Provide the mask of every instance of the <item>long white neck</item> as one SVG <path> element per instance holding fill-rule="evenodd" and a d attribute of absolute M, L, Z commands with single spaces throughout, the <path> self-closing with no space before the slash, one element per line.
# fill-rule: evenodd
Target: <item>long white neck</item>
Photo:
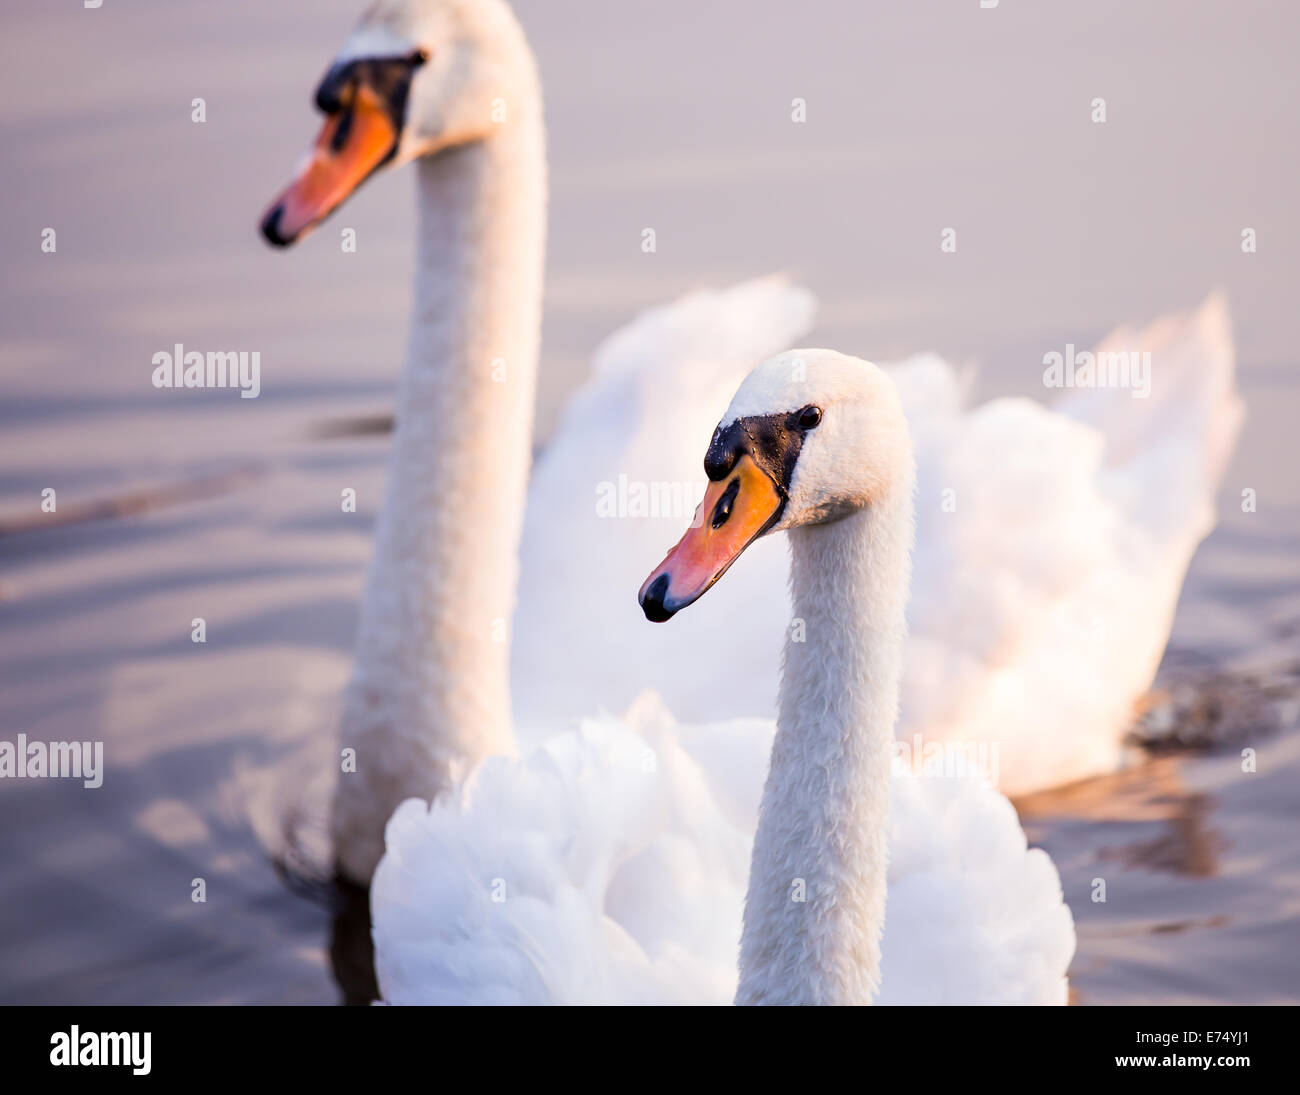
<path fill-rule="evenodd" d="M 546 184 L 541 101 L 512 100 L 509 120 L 488 138 L 419 162 L 418 268 L 408 353 L 399 388 L 386 496 L 380 513 L 360 620 L 355 667 L 345 703 L 341 746 L 356 749 L 355 771 L 343 770 L 337 786 L 332 823 L 337 866 L 354 879 L 367 883 L 383 851 L 383 827 L 394 808 L 409 796 L 431 800 L 483 755 L 514 751 L 508 684 L 509 627 L 517 580 L 519 543 L 530 463 L 544 255 Z"/>
<path fill-rule="evenodd" d="M 786 642 L 776 735 L 754 844 L 742 935 L 737 1004 L 869 1004 L 878 986 L 885 899 L 890 815 L 890 766 L 910 569 L 912 483 L 901 483 L 867 509 L 835 523 L 797 528 L 791 532 L 793 605 L 796 624 Z"/>

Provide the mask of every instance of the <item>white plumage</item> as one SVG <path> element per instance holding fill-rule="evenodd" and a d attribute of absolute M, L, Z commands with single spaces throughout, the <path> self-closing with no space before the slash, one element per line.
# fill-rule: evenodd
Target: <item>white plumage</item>
<path fill-rule="evenodd" d="M 599 516 L 598 483 L 701 483 L 699 444 L 750 361 L 796 339 L 812 317 L 808 293 L 769 278 L 651 312 L 609 340 L 533 472 L 513 645 L 517 730 L 535 748 L 523 762 L 496 757 L 432 810 L 410 801 L 393 817 L 373 896 L 377 969 L 390 1002 L 730 1002 L 736 987 L 736 948 L 755 819 L 773 726 L 760 717 L 678 726 L 665 710 L 699 719 L 772 711 L 789 604 L 784 585 L 789 553 L 776 539 L 758 542 L 701 605 L 662 629 L 645 625 L 632 593 L 683 517 Z M 966 411 L 954 372 L 936 357 L 918 357 L 890 370 L 906 410 L 918 463 L 917 538 L 898 734 L 906 740 L 996 743 L 1001 786 L 1039 786 L 1114 766 L 1132 702 L 1148 687 L 1163 650 L 1187 561 L 1213 523 L 1212 498 L 1241 418 L 1225 305 L 1214 297 L 1192 316 L 1117 337 L 1152 353 L 1156 370 L 1149 402 L 1122 391 L 1070 393 L 1052 410 L 1027 399 L 1000 399 Z M 1009 801 L 977 779 L 896 778 L 879 1003 L 1063 1003 L 1075 933 L 1054 866 L 1042 852 L 1029 849 Z M 613 711 L 649 684 L 666 698 L 641 697 L 629 718 L 595 717 L 564 733 L 578 711 Z M 943 510 L 943 490 L 955 492 L 956 511 Z M 492 901 L 493 880 L 502 879 L 504 901 Z"/>
<path fill-rule="evenodd" d="M 333 825 L 340 867 L 362 881 L 379 855 L 379 822 L 404 795 L 442 793 L 432 808 L 408 801 L 393 815 L 372 895 L 378 972 L 390 1001 L 729 1001 L 736 988 L 736 945 L 772 727 L 781 643 L 791 622 L 786 551 L 773 540 L 760 541 L 703 606 L 663 629 L 644 623 L 633 596 L 648 567 L 679 531 L 702 487 L 701 444 L 753 363 L 791 344 L 811 323 L 810 295 L 773 279 L 691 297 L 645 316 L 610 340 L 531 476 L 521 553 L 510 679 L 521 758 L 488 757 L 461 783 L 457 771 L 511 745 L 500 629 L 515 583 L 510 559 L 524 484 L 540 290 L 545 167 L 540 102 L 531 55 L 508 9 L 496 0 L 390 0 L 372 7 L 344 59 L 376 47 L 432 57 L 413 77 L 398 160 L 454 148 L 421 161 L 420 277 L 386 506 L 378 538 L 343 738 L 357 747 L 358 771 L 341 779 Z M 1225 307 L 1213 299 L 1195 317 L 1117 336 L 1125 349 L 1154 354 L 1151 398 L 1136 401 L 1128 390 L 1073 393 L 1054 412 L 1028 400 L 998 400 L 967 412 L 951 369 L 929 357 L 893 369 L 917 455 L 917 535 L 909 638 L 902 658 L 900 735 L 996 745 L 1001 786 L 1021 790 L 1113 767 L 1130 704 L 1152 679 L 1190 553 L 1213 523 L 1211 500 L 1240 418 Z M 884 954 L 848 999 L 880 977 L 882 1002 L 1063 1002 L 1074 931 L 1050 860 L 1029 850 L 1009 802 L 981 781 L 894 778 Z M 509 84 L 510 124 L 484 122 L 487 93 Z M 495 385 L 484 363 L 508 362 L 509 383 Z M 648 686 L 667 701 L 645 698 L 616 718 Z"/>
<path fill-rule="evenodd" d="M 805 438 L 782 526 L 796 530 L 794 588 L 812 634 L 807 645 L 787 649 L 781 720 L 786 744 L 773 748 L 773 725 L 759 718 L 679 727 L 653 693 L 643 694 L 624 719 L 598 718 L 548 739 L 523 759 L 491 758 L 431 808 L 411 800 L 394 813 L 372 891 L 376 967 L 384 997 L 391 1003 L 728 1003 L 737 991 L 736 944 L 749 885 L 744 937 L 754 936 L 750 988 L 740 996 L 759 1000 L 925 1003 L 1063 1003 L 1075 935 L 1055 869 L 1043 852 L 1029 849 L 1009 801 L 979 779 L 893 778 L 892 815 L 877 781 L 890 778 L 884 756 L 896 709 L 898 658 L 911 532 L 911 458 L 897 402 L 880 412 L 883 378 L 860 395 L 859 363 L 820 351 L 793 351 L 757 369 L 742 389 L 773 399 L 771 379 L 785 377 L 790 359 L 808 354 L 822 379 L 825 432 Z M 724 691 L 739 663 L 724 643 L 704 660 Z M 820 503 L 835 494 L 859 512 L 829 525 L 814 524 Z M 883 907 L 884 935 L 879 962 L 874 958 Z"/>
<path fill-rule="evenodd" d="M 1196 547 L 1214 525 L 1213 500 L 1241 418 L 1226 304 L 1214 296 L 1191 316 L 1160 319 L 1145 329 L 1118 331 L 1102 344 L 1152 353 L 1151 395 L 1142 400 L 1126 389 L 1071 391 L 1051 409 L 1026 398 L 1001 398 L 967 410 L 955 372 L 936 356 L 918 356 L 888 370 L 901 392 L 918 462 L 917 535 L 898 736 L 933 741 L 997 743 L 999 786 L 1014 794 L 1114 769 L 1135 700 L 1149 688 L 1165 646 L 1184 573 Z M 786 548 L 776 540 L 757 543 L 704 607 L 666 629 L 646 628 L 632 596 L 647 568 L 679 533 L 682 515 L 605 517 L 597 510 L 598 484 L 690 484 L 689 509 L 703 492 L 700 445 L 752 363 L 795 342 L 812 322 L 813 301 L 807 292 L 771 279 L 686 297 L 678 305 L 649 312 L 608 340 L 533 473 L 524 532 L 512 672 L 517 728 L 526 742 L 583 713 L 621 711 L 643 688 L 654 688 L 678 717 L 691 723 L 739 715 L 768 716 L 774 707 L 781 641 L 791 615 L 785 585 Z M 719 688 L 706 654 L 725 643 L 736 659 L 726 688 Z"/>
<path fill-rule="evenodd" d="M 377 971 L 385 1000 L 397 1004 L 731 1003 L 737 985 L 736 950 L 761 786 L 771 746 L 772 724 L 755 718 L 695 727 L 676 726 L 647 695 L 629 720 L 593 719 L 546 742 L 523 761 L 491 758 L 460 788 L 432 806 L 412 799 L 400 807 L 388 825 L 386 855 L 375 875 L 372 894 Z M 1074 952 L 1073 922 L 1050 858 L 1027 844 L 1010 802 L 978 780 L 899 777 L 894 777 L 887 906 L 882 954 L 881 1004 L 1064 1004 L 1067 992 L 1065 973 Z"/>

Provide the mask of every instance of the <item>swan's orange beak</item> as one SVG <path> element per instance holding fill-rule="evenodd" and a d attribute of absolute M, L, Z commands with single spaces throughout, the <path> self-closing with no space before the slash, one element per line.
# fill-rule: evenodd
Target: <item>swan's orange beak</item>
<path fill-rule="evenodd" d="M 354 84 L 348 87 L 338 109 L 331 113 L 293 181 L 271 204 L 261 222 L 262 233 L 269 242 L 277 246 L 289 246 L 324 219 L 361 185 L 373 173 L 396 153 L 399 136 L 386 105 L 378 93 L 365 84 Z"/>
<path fill-rule="evenodd" d="M 778 517 L 784 500 L 783 491 L 747 454 L 741 455 L 723 478 L 710 484 L 691 527 L 642 585 L 638 598 L 647 620 L 662 622 L 703 595 L 753 541 L 763 534 Z"/>

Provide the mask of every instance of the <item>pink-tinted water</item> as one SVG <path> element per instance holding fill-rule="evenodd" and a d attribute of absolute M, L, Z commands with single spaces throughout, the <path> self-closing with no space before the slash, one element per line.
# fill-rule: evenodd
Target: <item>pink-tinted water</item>
<path fill-rule="evenodd" d="M 599 339 L 639 309 L 690 289 L 784 268 L 816 291 L 823 305 L 812 340 L 883 359 L 926 348 L 981 365 L 981 393 L 1037 392 L 1044 349 L 1092 342 L 1114 323 L 1189 306 L 1220 284 L 1233 305 L 1249 422 L 1224 485 L 1219 525 L 1190 570 L 1150 731 L 1185 738 L 1112 777 L 1021 801 L 1026 830 L 1055 857 L 1080 931 L 1073 981 L 1078 1003 L 1295 1000 L 1300 994 L 1300 753 L 1295 666 L 1300 609 L 1300 488 L 1296 473 L 1299 105 L 1291 78 L 1300 18 L 1284 4 L 861 4 L 823 0 L 800 4 L 520 0 L 545 80 L 551 141 L 552 218 L 540 424 L 545 431 Z M 357 231 L 358 251 L 344 254 L 330 228 L 289 254 L 270 254 L 255 236 L 255 221 L 314 131 L 309 92 L 361 6 L 354 0 L 203 4 L 109 0 L 100 9 L 38 4 L 0 14 L 0 194 L 0 523 L 0 738 L 103 739 L 109 771 L 99 791 L 56 780 L 0 783 L 0 1002 L 333 1002 L 340 994 L 329 956 L 329 913 L 286 889 L 268 859 L 295 807 L 320 798 L 296 757 L 332 741 L 383 465 L 383 431 L 323 438 L 321 424 L 388 412 L 409 308 L 411 178 L 376 179 L 338 218 Z M 262 396 L 154 390 L 151 356 L 176 344 L 261 352 Z M 43 488 L 57 488 L 60 522 L 39 514 Z M 360 514 L 341 517 L 341 488 L 358 490 Z M 938 233 L 955 225 L 959 251 L 942 254 Z M 657 228 L 657 253 L 640 251 L 642 227 Z M 208 643 L 189 641 L 194 618 L 206 619 Z M 790 122 L 792 99 L 806 100 L 807 122 Z M 1107 122 L 1090 121 L 1095 97 L 1107 99 Z M 57 251 L 41 252 L 44 228 L 56 229 Z M 1256 229 L 1257 251 L 1241 251 L 1243 229 Z M 1256 749 L 1257 771 L 1242 772 L 1244 747 Z M 1244 488 L 1257 492 L 1256 512 L 1241 512 Z"/>

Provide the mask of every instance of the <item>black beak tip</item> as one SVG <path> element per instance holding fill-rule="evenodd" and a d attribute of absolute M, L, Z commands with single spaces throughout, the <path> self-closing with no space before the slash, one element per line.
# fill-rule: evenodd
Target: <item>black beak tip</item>
<path fill-rule="evenodd" d="M 665 573 L 658 576 L 646 591 L 641 600 L 641 606 L 647 620 L 653 622 L 665 622 L 673 616 L 675 610 L 668 609 L 665 604 L 669 583 L 669 575 Z"/>
<path fill-rule="evenodd" d="M 261 232 L 267 242 L 273 246 L 283 248 L 287 247 L 294 242 L 294 237 L 283 235 L 280 229 L 280 225 L 284 212 L 283 204 L 276 204 L 264 217 L 260 226 Z"/>

